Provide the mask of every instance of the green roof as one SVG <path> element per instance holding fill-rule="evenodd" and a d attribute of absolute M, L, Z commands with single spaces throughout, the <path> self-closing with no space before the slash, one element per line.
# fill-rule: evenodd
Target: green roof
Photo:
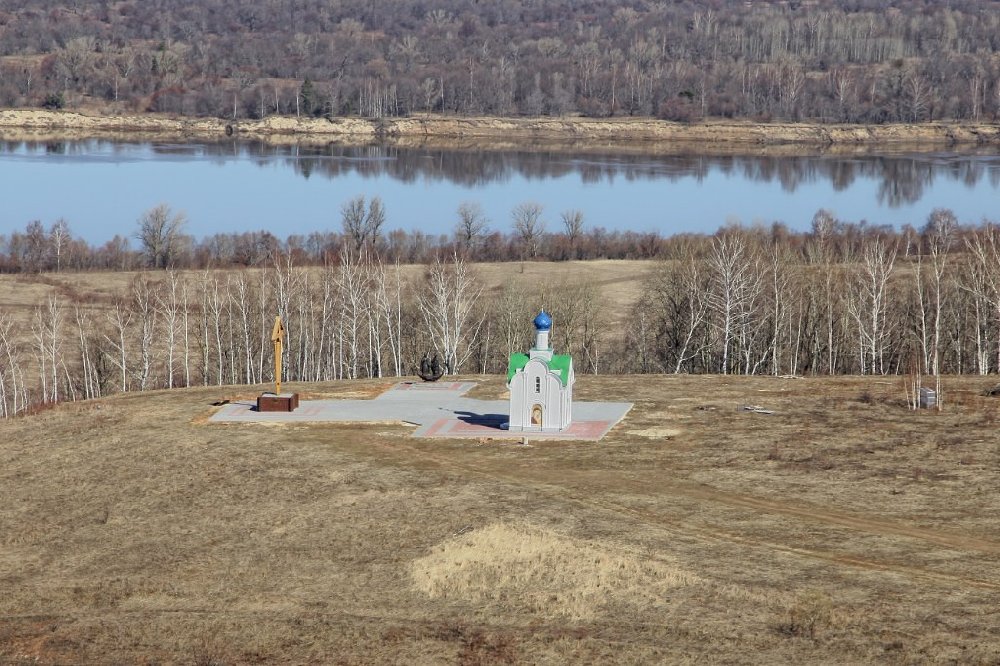
<path fill-rule="evenodd" d="M 570 370 L 572 366 L 572 359 L 570 355 L 556 355 L 554 354 L 548 364 L 550 371 L 559 371 L 562 384 L 565 386 L 568 384 Z M 518 370 L 522 370 L 530 359 L 530 355 L 523 353 L 515 353 L 510 356 L 507 374 L 507 382 L 509 383 Z"/>
<path fill-rule="evenodd" d="M 518 370 L 522 370 L 530 358 L 528 354 L 520 353 L 515 353 L 510 356 L 507 374 L 507 382 L 509 383 Z"/>

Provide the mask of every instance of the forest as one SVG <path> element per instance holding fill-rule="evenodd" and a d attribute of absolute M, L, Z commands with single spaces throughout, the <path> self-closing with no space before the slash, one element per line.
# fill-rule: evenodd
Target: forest
<path fill-rule="evenodd" d="M 77 273 L 62 281 L 57 236 L 49 233 L 42 251 L 50 273 L 11 275 L 21 296 L 42 285 L 45 295 L 18 308 L 0 306 L 0 415 L 9 416 L 52 403 L 130 391 L 198 385 L 258 384 L 272 380 L 269 336 L 275 313 L 283 317 L 288 335 L 285 364 L 289 382 L 409 375 L 425 352 L 437 353 L 451 373 L 502 373 L 510 353 L 529 347 L 530 319 L 543 305 L 555 319 L 553 346 L 575 357 L 579 373 L 703 373 L 795 376 L 835 374 L 933 376 L 940 385 L 941 374 L 988 374 L 1000 371 L 1000 227 L 992 223 L 961 225 L 949 210 L 935 209 L 921 229 L 896 230 L 840 223 L 830 212 L 818 210 L 808 232 L 796 233 L 780 227 L 725 227 L 716 234 L 657 238 L 656 261 L 635 262 L 634 288 L 610 301 L 591 263 L 530 261 L 531 239 L 512 237 L 506 240 L 526 254 L 524 264 L 544 266 L 549 279 L 521 277 L 515 263 L 490 285 L 459 232 L 425 264 L 406 266 L 383 255 L 377 230 L 381 204 L 358 197 L 343 206 L 345 232 L 319 262 L 308 262 L 308 252 L 280 242 L 256 265 L 180 270 L 172 264 L 174 235 L 182 228 L 183 216 L 160 205 L 140 220 L 141 248 L 129 256 L 142 270 L 127 274 Z M 538 256 L 545 247 L 557 247 L 552 234 L 536 237 Z"/>
<path fill-rule="evenodd" d="M 906 1 L 858 0 L 746 2 L 715 0 L 599 2 L 595 0 L 424 0 L 409 3 L 369 0 L 0 0 L 0 106 L 85 109 L 105 113 L 162 113 L 241 119 L 273 115 L 386 117 L 422 113 L 506 116 L 646 116 L 686 122 L 709 118 L 870 123 L 934 121 L 940 119 L 995 120 L 1000 112 L 1000 6 L 993 0 Z"/>
<path fill-rule="evenodd" d="M 529 201 L 513 204 L 507 226 L 497 229 L 474 201 L 459 205 L 450 235 L 390 229 L 381 199 L 354 197 L 340 205 L 338 230 L 283 237 L 264 231 L 195 236 L 183 213 L 161 204 L 141 215 L 134 232 L 93 246 L 75 235 L 69 220 L 0 233 L 0 279 L 16 285 L 19 301 L 0 302 L 0 416 L 12 416 L 58 402 L 139 390 L 200 385 L 257 384 L 271 380 L 268 337 L 275 313 L 287 323 L 286 366 L 290 382 L 408 375 L 425 352 L 438 352 L 451 373 L 501 373 L 509 354 L 530 344 L 525 324 L 544 305 L 557 321 L 554 344 L 576 358 L 580 373 L 854 374 L 907 376 L 1000 373 L 1000 227 L 990 221 L 964 225 L 947 209 L 937 209 L 918 229 L 845 222 L 820 209 L 805 233 L 780 224 L 724 227 L 713 235 L 664 235 L 592 227 L 581 210 L 547 211 Z M 111 113 L 164 113 L 242 119 L 272 115 L 382 117 L 406 114 L 647 116 L 686 122 L 710 118 L 876 123 L 996 119 L 1000 112 L 1000 3 L 977 0 L 945 2 L 795 2 L 502 0 L 487 3 L 447 0 L 401 3 L 350 0 L 0 0 L 0 106 L 66 108 Z M 576 260 L 629 260 L 638 267 L 633 291 L 612 301 L 592 268 L 572 266 Z M 469 150 L 448 167 L 470 179 L 498 166 L 497 158 Z M 888 197 L 914 198 L 927 177 L 916 169 Z M 547 283 L 518 276 L 538 262 L 566 277 Z M 483 277 L 491 262 L 510 262 L 508 279 L 488 282 Z M 337 169 L 337 160 L 301 160 L 301 169 Z M 414 162 L 402 152 L 399 160 L 371 161 L 406 170 Z M 906 160 L 885 160 L 889 168 L 907 173 Z M 855 166 L 837 172 L 837 182 L 850 182 Z M 802 175 L 787 168 L 782 181 Z"/>

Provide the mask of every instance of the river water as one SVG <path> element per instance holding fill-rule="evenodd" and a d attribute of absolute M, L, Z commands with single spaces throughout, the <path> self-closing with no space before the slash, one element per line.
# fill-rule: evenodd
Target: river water
<path fill-rule="evenodd" d="M 805 150 L 798 155 L 762 156 L 637 155 L 624 152 L 400 148 L 389 146 L 279 146 L 241 141 L 218 143 L 126 143 L 103 140 L 57 142 L 0 142 L 0 234 L 20 229 L 36 218 L 48 226 L 63 217 L 75 235 L 98 245 L 117 235 L 133 236 L 140 214 L 161 202 L 188 215 L 188 232 L 200 238 L 215 233 L 268 229 L 279 236 L 340 229 L 340 208 L 345 201 L 359 195 L 382 197 L 387 213 L 387 229 L 421 230 L 430 234 L 451 233 L 457 220 L 456 210 L 463 201 L 480 204 L 493 230 L 510 231 L 512 207 L 528 200 L 543 205 L 548 231 L 558 231 L 561 211 L 581 209 L 587 227 L 671 234 L 682 232 L 711 232 L 728 223 L 754 224 L 781 221 L 793 229 L 806 230 L 818 208 L 830 209 L 841 220 L 891 226 L 922 225 L 933 208 L 950 208 L 964 224 L 1000 218 L 1000 156 L 995 152 L 898 152 L 845 156 Z"/>

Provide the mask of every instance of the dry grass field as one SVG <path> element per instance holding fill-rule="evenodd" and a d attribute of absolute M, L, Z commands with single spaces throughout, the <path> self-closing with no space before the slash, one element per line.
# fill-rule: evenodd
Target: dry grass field
<path fill-rule="evenodd" d="M 600 443 L 530 441 L 528 447 L 492 441 L 411 439 L 407 426 L 208 425 L 213 401 L 254 394 L 254 388 L 232 387 L 122 395 L 94 402 L 69 404 L 0 425 L 0 664 L 500 663 L 997 663 L 1000 659 L 1000 438 L 997 434 L 1000 399 L 981 395 L 993 380 L 946 378 L 947 408 L 943 413 L 906 411 L 901 380 L 857 378 L 579 377 L 577 397 L 633 401 L 634 410 Z M 363 381 L 291 386 L 314 395 L 375 395 L 387 382 Z M 497 377 L 477 377 L 476 397 L 498 397 L 504 388 Z M 774 414 L 744 412 L 743 405 L 761 405 Z"/>
<path fill-rule="evenodd" d="M 643 281 L 658 262 L 654 260 L 591 260 L 587 261 L 476 263 L 474 271 L 488 294 L 500 290 L 506 281 L 511 280 L 524 285 L 548 284 L 554 287 L 585 284 L 595 287 L 603 301 L 609 305 L 609 315 L 614 319 L 621 318 L 639 296 Z M 25 324 L 29 322 L 36 307 L 45 303 L 50 296 L 83 303 L 85 308 L 99 310 L 113 303 L 116 298 L 127 296 L 130 284 L 137 272 L 75 272 L 38 274 L 0 274 L 0 311 Z M 401 270 L 403 285 L 416 284 L 426 265 L 402 265 Z M 185 274 L 196 282 L 202 275 L 202 271 L 190 271 Z M 163 271 L 148 273 L 154 279 L 166 278 Z"/>

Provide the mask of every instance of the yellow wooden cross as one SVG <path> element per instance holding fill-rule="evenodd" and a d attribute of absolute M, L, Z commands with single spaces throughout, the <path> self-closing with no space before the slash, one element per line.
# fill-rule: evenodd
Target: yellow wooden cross
<path fill-rule="evenodd" d="M 275 379 L 276 387 L 275 395 L 281 395 L 282 361 L 282 343 L 285 332 L 280 316 L 276 316 L 271 338 L 274 346 Z"/>

